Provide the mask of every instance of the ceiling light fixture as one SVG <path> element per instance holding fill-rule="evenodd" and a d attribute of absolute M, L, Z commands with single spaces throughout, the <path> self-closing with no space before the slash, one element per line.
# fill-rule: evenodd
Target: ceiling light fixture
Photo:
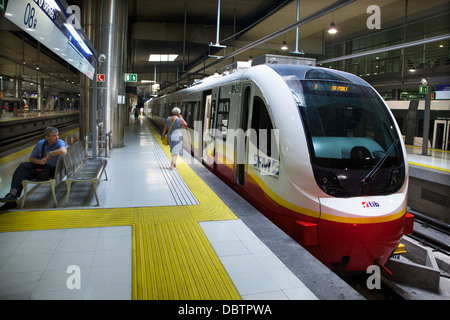
<path fill-rule="evenodd" d="M 283 41 L 282 45 L 281 50 L 288 50 L 287 44 L 286 41 Z"/>
<path fill-rule="evenodd" d="M 172 62 L 179 56 L 176 54 L 150 54 L 149 59 L 148 61 L 153 62 Z"/>
<path fill-rule="evenodd" d="M 337 33 L 337 29 L 335 24 L 334 22 L 333 11 L 332 13 L 332 21 L 330 25 L 330 27 L 328 31 L 329 34 L 335 34 Z"/>
<path fill-rule="evenodd" d="M 335 24 L 336 23 L 332 22 L 331 21 L 330 28 L 328 31 L 329 34 L 335 34 L 337 33 L 337 29 Z"/>

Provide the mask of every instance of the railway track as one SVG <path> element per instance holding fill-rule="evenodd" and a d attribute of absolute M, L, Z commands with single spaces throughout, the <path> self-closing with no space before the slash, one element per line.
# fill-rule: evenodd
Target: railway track
<path fill-rule="evenodd" d="M 425 215 L 421 213 L 409 210 L 409 212 L 415 216 L 414 230 L 413 234 L 408 236 L 423 244 L 430 247 L 434 250 L 438 251 L 450 256 L 450 225 L 436 220 Z"/>
<path fill-rule="evenodd" d="M 440 299 L 439 294 L 425 291 L 421 292 L 418 298 L 419 289 L 412 287 L 407 288 L 391 281 L 387 277 L 381 276 L 381 285 L 379 289 L 369 289 L 367 283 L 370 274 L 362 272 L 358 274 L 348 275 L 341 275 L 339 276 L 357 291 L 365 298 L 369 300 L 402 300 L 425 299 Z M 444 223 L 428 217 L 420 212 L 408 211 L 415 216 L 414 233 L 407 236 L 415 240 L 425 247 L 431 248 L 433 252 L 439 252 L 450 257 L 450 226 Z M 440 282 L 441 286 L 448 287 L 450 273 L 441 269 L 441 278 Z M 445 294 L 445 291 L 449 288 L 441 288 L 441 294 Z M 448 299 L 448 294 L 442 299 Z"/>
<path fill-rule="evenodd" d="M 26 131 L 22 133 L 16 133 L 15 135 L 3 138 L 0 142 L 0 156 L 4 156 L 10 153 L 15 151 L 17 148 L 31 145 L 36 143 L 38 140 L 43 138 L 44 129 L 49 125 L 45 124 L 43 125 L 36 125 L 34 129 Z M 58 123 L 57 127 L 61 133 L 77 128 L 79 125 L 79 118 L 75 119 L 70 119 L 66 121 Z M 38 119 L 36 119 L 36 123 L 42 122 Z"/>

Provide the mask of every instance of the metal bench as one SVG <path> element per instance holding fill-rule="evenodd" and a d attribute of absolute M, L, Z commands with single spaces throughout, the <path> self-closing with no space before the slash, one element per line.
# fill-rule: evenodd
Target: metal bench
<path fill-rule="evenodd" d="M 92 183 L 97 204 L 99 207 L 99 201 L 97 193 L 97 188 L 98 182 L 104 172 L 105 174 L 105 180 L 108 180 L 107 174 L 105 168 L 107 164 L 107 159 L 99 158 L 94 159 L 86 157 L 85 151 L 80 142 L 77 142 L 69 148 L 67 154 L 63 156 L 64 165 L 67 177 L 66 182 L 67 188 L 66 201 L 65 206 L 67 206 L 72 183 L 77 182 Z"/>
<path fill-rule="evenodd" d="M 59 156 L 56 165 L 54 177 L 48 180 L 22 180 L 23 191 L 23 195 L 21 203 L 21 209 L 23 209 L 26 199 L 28 191 L 28 186 L 31 184 L 45 184 L 50 183 L 53 197 L 56 207 L 58 207 L 58 202 L 56 196 L 56 190 L 55 192 L 56 187 L 64 178 L 66 176 L 63 161 L 63 156 Z"/>

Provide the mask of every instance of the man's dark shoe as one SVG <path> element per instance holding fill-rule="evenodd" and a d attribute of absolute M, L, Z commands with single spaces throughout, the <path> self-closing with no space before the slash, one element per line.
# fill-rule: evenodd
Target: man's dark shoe
<path fill-rule="evenodd" d="M 17 207 L 17 203 L 15 202 L 8 202 L 6 203 L 2 206 L 0 207 L 0 211 L 5 211 L 16 208 Z"/>
<path fill-rule="evenodd" d="M 0 199 L 0 202 L 16 202 L 18 200 L 17 196 L 11 193 L 8 193 L 5 197 Z"/>

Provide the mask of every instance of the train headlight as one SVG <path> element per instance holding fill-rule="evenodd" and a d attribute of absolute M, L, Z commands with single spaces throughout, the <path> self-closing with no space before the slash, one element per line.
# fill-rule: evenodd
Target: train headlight
<path fill-rule="evenodd" d="M 340 197 L 346 197 L 350 195 L 346 190 L 335 173 L 331 171 L 327 171 L 315 168 L 317 169 L 315 171 L 314 169 L 316 181 L 321 189 L 326 193 L 331 196 Z"/>
<path fill-rule="evenodd" d="M 396 192 L 402 185 L 404 181 L 404 170 L 399 169 L 395 169 L 391 171 L 391 172 L 389 181 L 385 188 L 385 192 Z"/>

